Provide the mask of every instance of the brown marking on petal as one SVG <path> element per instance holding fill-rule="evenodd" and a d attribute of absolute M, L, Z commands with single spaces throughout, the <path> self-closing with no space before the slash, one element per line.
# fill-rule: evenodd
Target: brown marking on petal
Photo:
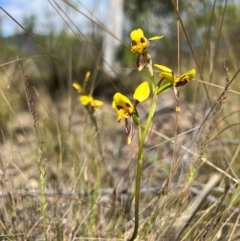
<path fill-rule="evenodd" d="M 185 85 L 188 81 L 189 82 L 190 81 L 186 78 L 183 78 L 179 80 L 175 85 L 177 87 Z"/>
<path fill-rule="evenodd" d="M 145 43 L 146 42 L 146 38 L 142 37 L 141 36 L 140 41 L 141 43 Z"/>
<path fill-rule="evenodd" d="M 123 107 L 118 105 L 116 106 L 117 110 L 123 109 Z"/>
<path fill-rule="evenodd" d="M 131 107 L 130 104 L 126 103 L 125 104 L 126 106 L 130 108 Z"/>
<path fill-rule="evenodd" d="M 137 44 L 135 40 L 132 40 L 131 44 L 132 46 L 136 46 Z"/>

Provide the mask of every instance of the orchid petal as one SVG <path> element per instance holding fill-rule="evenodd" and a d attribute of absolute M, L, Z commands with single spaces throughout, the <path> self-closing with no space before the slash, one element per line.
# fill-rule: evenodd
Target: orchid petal
<path fill-rule="evenodd" d="M 171 82 L 174 82 L 175 84 L 175 82 L 178 78 L 177 77 L 172 74 L 174 73 L 168 72 L 162 72 L 158 75 L 161 77 L 163 77 L 167 80 Z"/>
<path fill-rule="evenodd" d="M 83 95 L 80 97 L 80 101 L 83 105 L 87 105 L 93 101 L 93 97 L 90 95 Z"/>
<path fill-rule="evenodd" d="M 158 40 L 164 37 L 162 36 L 155 36 L 148 39 L 150 41 Z"/>
<path fill-rule="evenodd" d="M 139 102 L 141 102 L 145 100 L 149 97 L 150 93 L 150 90 L 148 82 L 144 81 L 146 82 L 141 83 L 136 89 L 134 93 L 133 98 Z"/>
<path fill-rule="evenodd" d="M 173 71 L 169 68 L 163 65 L 154 64 L 154 66 L 158 68 L 162 71 L 172 73 Z"/>
<path fill-rule="evenodd" d="M 132 104 L 129 99 L 125 96 L 118 92 L 114 95 L 112 105 L 112 107 L 117 111 L 118 115 L 118 121 L 119 121 L 123 118 L 128 118 L 132 113 L 134 109 L 133 105 Z"/>

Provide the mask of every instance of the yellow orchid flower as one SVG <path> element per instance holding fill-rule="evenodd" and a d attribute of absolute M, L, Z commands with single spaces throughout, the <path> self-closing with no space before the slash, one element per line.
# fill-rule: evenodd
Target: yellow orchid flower
<path fill-rule="evenodd" d="M 85 106 L 89 104 L 93 101 L 93 97 L 90 95 L 82 95 L 82 97 L 81 95 L 79 99 L 83 106 L 84 105 Z"/>
<path fill-rule="evenodd" d="M 130 33 L 131 43 L 131 50 L 133 53 L 142 54 L 146 51 L 151 41 L 157 40 L 162 38 L 164 36 L 155 36 L 148 39 L 145 37 L 142 29 L 138 28 L 139 29 L 134 30 Z"/>
<path fill-rule="evenodd" d="M 118 115 L 118 121 L 121 122 L 119 121 L 123 118 L 129 118 L 132 114 L 134 110 L 134 108 L 131 102 L 126 96 L 121 94 L 122 93 L 117 92 L 114 96 L 113 98 L 112 107 L 117 111 Z"/>
<path fill-rule="evenodd" d="M 90 104 L 93 108 L 94 110 L 98 110 L 104 103 L 102 101 L 93 99 L 90 103 Z"/>
<path fill-rule="evenodd" d="M 113 108 L 117 111 L 118 117 L 118 122 L 122 121 L 120 120 L 124 118 L 125 118 L 125 121 L 126 131 L 128 135 L 128 141 L 127 139 L 128 144 L 130 144 L 132 140 L 135 133 L 135 129 L 138 124 L 135 119 L 134 121 L 133 115 L 135 115 L 135 117 L 139 117 L 138 116 L 136 108 L 138 104 L 139 103 L 145 100 L 149 97 L 150 92 L 149 83 L 145 81 L 138 86 L 135 91 L 133 97 L 135 101 L 135 102 L 134 106 L 129 99 L 124 95 L 118 92 L 113 96 L 112 108 Z M 131 120 L 131 124 L 129 128 L 128 124 L 128 120 L 129 116 Z"/>
<path fill-rule="evenodd" d="M 91 95 L 83 95 L 79 97 L 79 99 L 82 104 L 82 105 L 86 106 L 88 105 L 92 105 L 90 106 L 94 109 L 92 110 L 98 110 L 104 103 L 102 101 L 94 99 L 93 98 Z"/>
<path fill-rule="evenodd" d="M 80 84 L 79 84 L 75 82 L 71 85 L 78 91 L 78 93 L 82 94 L 79 98 L 79 99 L 82 104 L 82 105 L 86 106 L 90 105 L 91 106 L 93 110 L 98 110 L 104 103 L 102 101 L 94 99 L 92 95 L 88 95 L 83 93 L 85 92 L 83 88 Z M 90 71 L 88 74 L 88 71 L 86 75 L 88 75 L 89 77 Z"/>
<path fill-rule="evenodd" d="M 162 72 L 158 75 L 161 77 L 166 79 L 167 81 L 172 82 L 173 86 L 174 93 L 176 101 L 176 111 L 179 112 L 180 112 L 179 93 L 178 87 L 185 85 L 188 82 L 195 77 L 196 73 L 196 69 L 192 69 L 186 72 L 179 77 L 175 76 L 170 68 L 167 67 L 162 65 L 155 64 L 154 66 L 161 70 Z"/>
<path fill-rule="evenodd" d="M 129 118 L 132 114 L 134 110 L 134 107 L 138 103 L 141 102 L 142 102 L 148 98 L 150 93 L 150 90 L 148 82 L 144 81 L 146 82 L 141 83 L 136 89 L 133 96 L 133 99 L 137 102 L 134 106 L 129 99 L 124 95 L 118 92 L 114 95 L 112 105 L 113 108 L 117 111 L 118 115 L 118 121 L 119 121 L 123 118 Z"/>
<path fill-rule="evenodd" d="M 172 70 L 169 68 L 165 66 L 156 64 L 154 66 L 158 68 L 163 71 L 159 74 L 160 77 L 164 77 L 167 80 L 171 82 L 177 87 L 185 85 L 188 82 L 195 77 L 196 73 L 196 70 L 194 69 L 189 70 L 179 77 L 178 77 L 174 75 Z"/>

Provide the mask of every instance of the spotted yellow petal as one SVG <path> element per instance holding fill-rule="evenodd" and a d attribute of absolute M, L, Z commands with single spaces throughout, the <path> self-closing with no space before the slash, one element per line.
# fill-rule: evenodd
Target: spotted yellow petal
<path fill-rule="evenodd" d="M 136 43 L 140 43 L 141 41 L 142 36 L 144 38 L 145 38 L 144 35 L 143 31 L 141 30 L 143 29 L 138 28 L 137 30 L 133 30 L 130 34 L 131 41 L 132 40 L 136 41 Z"/>
<path fill-rule="evenodd" d="M 128 118 L 132 113 L 134 109 L 132 104 L 130 100 L 125 96 L 118 92 L 114 95 L 113 99 L 112 106 L 117 112 L 118 114 L 118 118 L 119 122 L 122 118 Z"/>
<path fill-rule="evenodd" d="M 190 80 L 195 77 L 196 73 L 196 70 L 194 69 L 192 69 L 188 71 L 181 76 L 180 79 L 183 78 L 188 78 L 186 79 Z"/>
<path fill-rule="evenodd" d="M 115 108 L 120 109 L 124 109 L 129 110 L 130 113 L 134 112 L 133 111 L 133 106 L 131 102 L 126 96 L 121 94 L 122 93 L 117 92 L 114 96 L 113 99 L 115 103 L 116 104 L 112 104 L 115 105 Z"/>
<path fill-rule="evenodd" d="M 196 73 L 195 69 L 193 69 L 185 73 L 175 80 L 175 86 L 177 87 L 182 86 L 189 82 L 196 74 Z"/>

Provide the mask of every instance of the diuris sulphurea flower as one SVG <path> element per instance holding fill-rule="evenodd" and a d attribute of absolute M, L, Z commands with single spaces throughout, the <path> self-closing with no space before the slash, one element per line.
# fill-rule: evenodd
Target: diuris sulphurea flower
<path fill-rule="evenodd" d="M 131 50 L 133 53 L 142 54 L 145 52 L 150 44 L 150 41 L 158 40 L 162 38 L 164 36 L 155 36 L 148 39 L 145 37 L 142 29 L 138 28 L 137 30 L 133 30 L 130 34 L 131 42 Z"/>
<path fill-rule="evenodd" d="M 125 121 L 126 131 L 128 135 L 128 144 L 130 144 L 135 133 L 135 124 L 140 124 L 135 121 L 138 116 L 138 114 L 136 108 L 138 104 L 138 103 L 142 102 L 148 98 L 150 93 L 150 89 L 148 83 L 149 82 L 142 82 L 136 89 L 133 95 L 133 100 L 134 98 L 135 102 L 133 105 L 132 103 L 129 99 L 129 98 L 122 94 L 118 92 L 113 96 L 113 99 L 112 106 L 116 111 L 118 115 L 118 119 L 119 123 L 124 117 Z M 130 128 L 128 125 L 128 118 L 130 118 L 131 122 Z M 135 117 L 137 117 L 136 118 L 132 118 Z"/>
<path fill-rule="evenodd" d="M 84 88 L 79 84 L 75 82 L 71 85 L 78 91 L 79 94 L 80 92 L 80 96 L 79 99 L 82 105 L 87 106 L 89 105 L 92 109 L 92 111 L 95 111 L 99 109 L 104 103 L 102 101 L 94 99 L 92 95 L 88 94 L 85 94 Z"/>
<path fill-rule="evenodd" d="M 196 70 L 194 69 L 192 69 L 186 72 L 180 76 L 178 77 L 174 75 L 173 71 L 169 68 L 165 66 L 156 64 L 154 66 L 161 70 L 163 72 L 160 72 L 159 76 L 169 82 L 171 82 L 174 90 L 174 93 L 176 101 L 176 111 L 179 112 L 180 112 L 179 93 L 178 87 L 183 86 L 187 83 L 192 79 L 194 78 L 196 74 Z"/>
<path fill-rule="evenodd" d="M 149 46 L 151 41 L 158 40 L 162 38 L 164 36 L 155 36 L 147 39 L 144 35 L 143 30 L 139 28 L 135 30 L 134 30 L 130 33 L 131 43 L 131 52 L 137 54 L 138 54 L 137 60 L 137 64 L 139 71 L 146 67 L 149 62 L 151 61 L 151 57 L 149 53 L 148 54 L 147 49 Z"/>

